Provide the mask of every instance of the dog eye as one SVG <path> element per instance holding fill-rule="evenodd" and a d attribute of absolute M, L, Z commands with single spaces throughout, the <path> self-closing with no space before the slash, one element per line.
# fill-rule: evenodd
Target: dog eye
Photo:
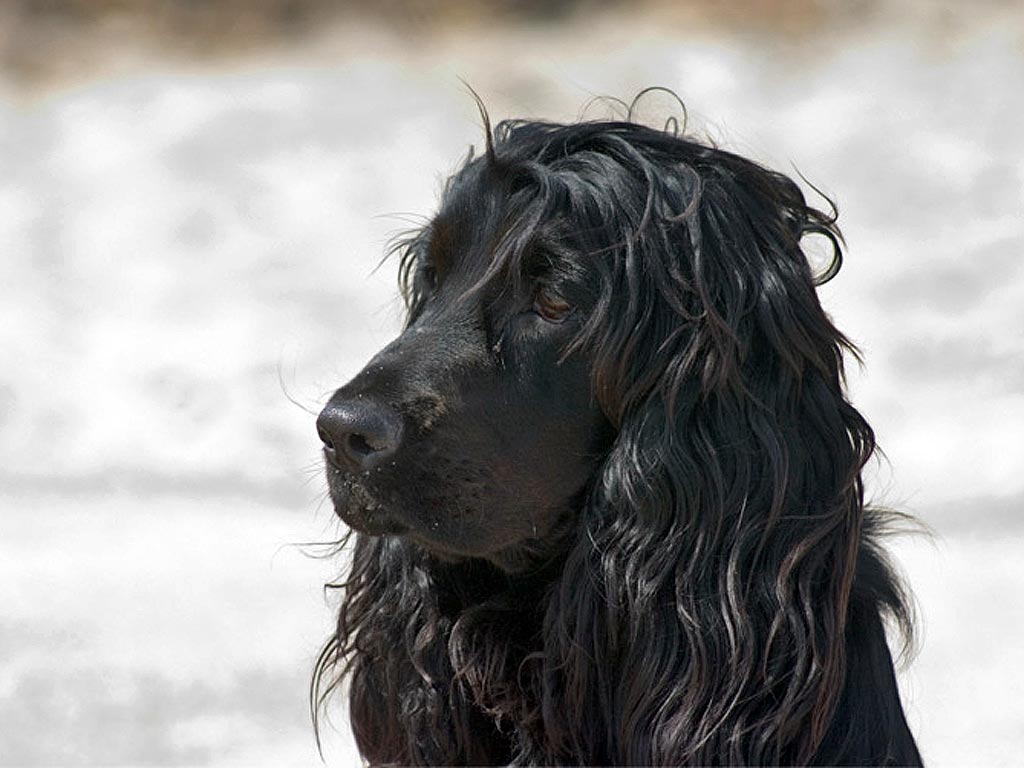
<path fill-rule="evenodd" d="M 435 267 L 428 265 L 424 265 L 421 269 L 420 273 L 425 284 L 431 290 L 435 289 L 437 285 L 437 273 Z"/>
<path fill-rule="evenodd" d="M 535 295 L 533 306 L 533 311 L 547 321 L 554 323 L 562 322 L 571 311 L 572 307 L 565 298 L 550 289 L 540 288 Z"/>

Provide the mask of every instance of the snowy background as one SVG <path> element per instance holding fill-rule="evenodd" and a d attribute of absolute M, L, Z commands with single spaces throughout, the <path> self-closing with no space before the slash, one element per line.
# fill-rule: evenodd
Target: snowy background
<path fill-rule="evenodd" d="M 671 86 L 687 101 L 691 131 L 785 171 L 797 169 L 838 200 L 849 250 L 844 270 L 821 293 L 829 312 L 866 353 L 866 370 L 852 372 L 853 397 L 877 431 L 889 461 L 871 469 L 872 497 L 920 516 L 937 534 L 892 544 L 920 602 L 922 651 L 901 676 L 910 723 L 932 765 L 1014 765 L 1024 744 L 1024 89 L 1024 9 L 1011 3 L 788 2 L 742 2 L 731 16 L 704 5 L 590 3 L 552 19 L 535 13 L 495 22 L 466 11 L 393 17 L 324 15 L 283 35 L 256 28 L 213 27 L 200 46 L 115 14 L 83 27 L 75 16 L 38 24 L 29 1 L 0 10 L 0 643 L 0 765 L 317 765 L 307 706 L 308 674 L 333 617 L 321 585 L 337 575 L 340 562 L 311 558 L 301 543 L 334 539 L 340 532 L 324 496 L 312 412 L 399 328 L 393 263 L 372 274 L 388 236 L 434 208 L 441 182 L 482 131 L 460 76 L 484 96 L 493 117 L 530 116 L 572 120 L 595 94 L 628 98 L 647 84 Z M 324 746 L 328 765 L 356 764 L 340 712 Z M 227 28 L 223 50 L 208 39 Z M 672 106 L 652 104 L 655 120 Z"/>

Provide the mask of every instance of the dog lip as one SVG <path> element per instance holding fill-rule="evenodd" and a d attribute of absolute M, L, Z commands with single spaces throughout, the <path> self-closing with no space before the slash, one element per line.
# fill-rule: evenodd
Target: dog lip
<path fill-rule="evenodd" d="M 381 514 L 380 506 L 371 508 L 346 505 L 346 499 L 335 499 L 335 512 L 342 521 L 351 528 L 361 533 L 378 536 L 383 535 L 401 535 L 408 532 L 408 526 L 401 522 L 392 515 L 387 513 Z"/>
<path fill-rule="evenodd" d="M 363 486 L 348 478 L 340 483 L 330 483 L 331 498 L 336 515 L 347 525 L 358 532 L 373 535 L 402 535 L 410 529 L 392 514 Z"/>
<path fill-rule="evenodd" d="M 357 532 L 373 536 L 400 535 L 406 534 L 409 530 L 407 526 L 393 519 L 389 518 L 382 520 L 372 520 L 364 518 L 357 518 L 350 515 L 344 515 L 338 514 L 348 526 Z"/>

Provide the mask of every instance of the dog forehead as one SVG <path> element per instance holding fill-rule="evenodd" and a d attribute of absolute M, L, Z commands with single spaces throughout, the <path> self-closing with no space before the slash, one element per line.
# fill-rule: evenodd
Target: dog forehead
<path fill-rule="evenodd" d="M 495 262 L 506 261 L 508 239 L 517 237 L 507 201 L 496 199 L 497 195 L 481 194 L 477 199 L 471 200 L 462 195 L 455 199 L 446 200 L 430 225 L 426 253 L 427 262 L 444 282 L 455 281 L 472 284 L 492 276 L 497 268 L 512 266 Z"/>

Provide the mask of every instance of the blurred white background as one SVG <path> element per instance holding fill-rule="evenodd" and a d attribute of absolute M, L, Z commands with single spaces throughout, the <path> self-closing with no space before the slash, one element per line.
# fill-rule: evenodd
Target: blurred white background
<path fill-rule="evenodd" d="M 372 274 L 389 235 L 433 209 L 443 179 L 483 134 L 460 76 L 481 93 L 493 116 L 574 120 L 593 95 L 628 98 L 647 85 L 671 86 L 687 102 L 691 131 L 791 174 L 794 167 L 838 201 L 849 248 L 845 268 L 821 293 L 828 311 L 866 353 L 867 369 L 851 371 L 853 398 L 875 427 L 889 461 L 871 468 L 872 497 L 918 516 L 937 533 L 892 543 L 921 608 L 921 652 L 901 677 L 910 721 L 932 765 L 1014 765 L 1024 742 L 1024 301 L 1024 6 L 1011 2 L 771 0 L 662 2 L 495 3 L 391 0 L 372 13 L 313 0 L 194 3 L 181 0 L 15 0 L 0 7 L 0 765 L 318 765 L 307 709 L 308 674 L 333 617 L 321 585 L 338 574 L 341 562 L 307 557 L 299 543 L 335 539 L 340 531 L 324 498 L 312 415 L 320 404 L 399 329 L 393 263 Z M 339 711 L 324 750 L 329 766 L 357 761 Z"/>

